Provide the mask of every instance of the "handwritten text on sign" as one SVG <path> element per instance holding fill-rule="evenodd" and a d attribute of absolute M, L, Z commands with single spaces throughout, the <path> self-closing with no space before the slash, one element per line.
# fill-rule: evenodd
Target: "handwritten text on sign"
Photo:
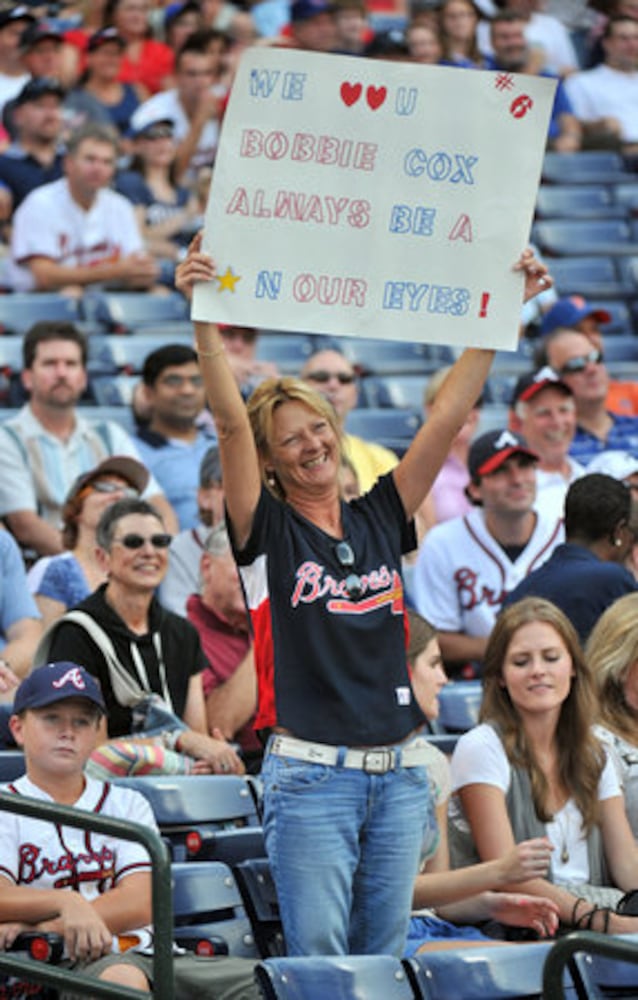
<path fill-rule="evenodd" d="M 555 81 L 527 76 L 403 64 L 281 50 L 249 49 L 242 59 L 225 118 L 206 219 L 204 247 L 217 261 L 218 279 L 195 290 L 194 317 L 266 328 L 449 343 L 515 346 L 523 280 L 510 269 L 528 240 Z"/>

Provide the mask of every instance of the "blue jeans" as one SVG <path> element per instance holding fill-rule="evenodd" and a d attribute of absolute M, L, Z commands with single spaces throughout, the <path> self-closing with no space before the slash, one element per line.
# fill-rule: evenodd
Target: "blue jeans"
<path fill-rule="evenodd" d="M 377 775 L 353 769 L 309 763 L 268 753 L 261 772 L 264 785 L 264 828 L 267 851 L 276 886 L 288 955 L 381 954 L 402 955 L 406 939 L 414 881 L 419 865 L 421 844 L 427 824 L 436 824 L 426 767 L 404 768 Z"/>

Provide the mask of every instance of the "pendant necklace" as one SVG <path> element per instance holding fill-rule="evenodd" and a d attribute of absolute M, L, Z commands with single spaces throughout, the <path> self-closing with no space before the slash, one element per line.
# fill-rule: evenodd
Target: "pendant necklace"
<path fill-rule="evenodd" d="M 555 818 L 561 840 L 560 857 L 560 862 L 564 865 L 568 863 L 570 859 L 570 853 L 568 845 L 569 825 L 569 815 L 564 813 L 565 827 L 563 827 L 562 816 L 559 820 L 558 813 Z"/>

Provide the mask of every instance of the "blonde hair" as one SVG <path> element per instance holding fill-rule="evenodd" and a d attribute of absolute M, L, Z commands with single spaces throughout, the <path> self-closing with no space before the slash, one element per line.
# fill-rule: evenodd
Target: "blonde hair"
<path fill-rule="evenodd" d="M 282 500 L 286 496 L 276 475 L 267 475 L 264 464 L 269 457 L 272 442 L 274 413 L 283 404 L 289 402 L 298 402 L 327 421 L 336 436 L 338 444 L 338 460 L 340 464 L 343 451 L 343 439 L 336 412 L 331 403 L 305 382 L 293 377 L 277 377 L 264 380 L 252 393 L 247 404 L 247 409 L 252 431 L 262 467 L 262 476 L 266 485 L 274 495 Z"/>
<path fill-rule="evenodd" d="M 638 744 L 638 713 L 626 702 L 624 688 L 631 667 L 638 659 L 638 592 L 625 595 L 608 607 L 598 620 L 587 641 L 585 653 L 598 695 L 599 705 L 599 721 L 614 732 L 634 744 Z"/>
<path fill-rule="evenodd" d="M 433 404 L 444 381 L 451 370 L 453 366 L 449 365 L 440 368 L 430 377 L 425 388 L 423 400 L 424 407 L 429 407 Z"/>
<path fill-rule="evenodd" d="M 585 829 L 590 830 L 599 819 L 598 785 L 604 764 L 604 751 L 592 731 L 595 714 L 595 698 L 593 681 L 574 627 L 560 609 L 544 598 L 528 597 L 505 608 L 500 614 L 488 641 L 483 668 L 483 699 L 479 715 L 480 721 L 495 723 L 498 729 L 511 765 L 524 768 L 529 774 L 535 811 L 541 822 L 549 822 L 553 817 L 546 805 L 549 794 L 547 779 L 534 756 L 519 715 L 502 680 L 504 663 L 511 643 L 519 629 L 525 625 L 540 622 L 552 627 L 566 648 L 571 659 L 574 672 L 569 693 L 562 704 L 556 730 L 559 780 L 561 784 L 573 797 L 583 818 Z"/>

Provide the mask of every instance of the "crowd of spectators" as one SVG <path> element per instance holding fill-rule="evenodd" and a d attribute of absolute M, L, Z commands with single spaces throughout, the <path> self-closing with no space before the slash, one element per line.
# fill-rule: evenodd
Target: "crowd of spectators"
<path fill-rule="evenodd" d="M 271 45 L 468 69 L 529 73 L 558 78 L 547 142 L 548 150 L 614 149 L 631 159 L 638 149 L 638 4 L 501 0 L 430 0 L 384 7 L 358 0 L 258 0 L 254 3 L 195 0 L 154 7 L 149 0 L 40 4 L 0 5 L 0 320 L 3 296 L 55 292 L 76 300 L 94 288 L 142 290 L 159 297 L 174 289 L 175 273 L 202 221 L 223 118 L 238 58 L 248 45 Z M 192 773 L 258 771 L 264 749 L 251 728 L 257 710 L 256 649 L 226 528 L 218 433 L 206 403 L 197 352 L 169 338 L 143 361 L 136 399 L 137 431 L 131 435 L 112 421 L 86 419 L 77 409 L 87 385 L 87 335 L 72 324 L 42 322 L 24 336 L 21 381 L 27 400 L 0 428 L 0 666 L 0 700 L 12 701 L 12 683 L 48 658 L 81 663 L 100 676 L 108 715 L 98 766 L 114 770 L 125 737 L 129 754 L 157 752 L 154 767 Z M 552 598 L 575 627 L 582 647 L 591 633 L 592 673 L 605 656 L 614 600 L 634 611 L 637 570 L 638 397 L 635 382 L 613 380 L 605 366 L 604 342 L 609 313 L 575 296 L 545 303 L 536 357 L 512 389 L 509 413 L 497 429 L 481 427 L 482 399 L 468 412 L 429 495 L 417 511 L 419 554 L 406 560 L 407 599 L 437 631 L 437 668 L 459 676 L 480 676 L 502 608 L 526 594 Z M 330 402 L 344 443 L 344 475 L 356 497 L 396 467 L 400 458 L 386 447 L 348 432 L 347 421 L 361 390 L 356 365 L 336 345 L 308 356 L 296 375 Z M 598 683 L 608 746 L 631 744 L 636 708 L 634 653 L 608 669 L 616 674 Z M 244 400 L 277 366 L 257 355 L 257 329 L 221 326 L 221 343 Z M 136 677 L 134 695 L 159 693 L 173 712 L 160 728 L 134 715 L 131 690 L 121 688 L 122 671 Z M 539 604 L 528 619 L 512 626 L 514 637 L 529 625 L 552 628 L 580 671 L 584 669 L 570 628 Z M 424 384 L 424 416 L 434 412 L 447 368 Z M 475 772 L 453 787 L 459 803 L 472 810 Z M 613 684 L 623 689 L 625 714 L 602 702 Z M 493 652 L 488 663 L 493 687 L 502 665 Z M 559 784 L 553 806 L 563 807 L 571 789 Z M 499 844 L 480 844 L 483 861 L 492 861 Z M 616 799 L 618 786 L 606 772 L 608 798 Z M 590 828 L 596 810 L 584 812 Z M 488 750 L 499 742 L 489 731 Z"/>

